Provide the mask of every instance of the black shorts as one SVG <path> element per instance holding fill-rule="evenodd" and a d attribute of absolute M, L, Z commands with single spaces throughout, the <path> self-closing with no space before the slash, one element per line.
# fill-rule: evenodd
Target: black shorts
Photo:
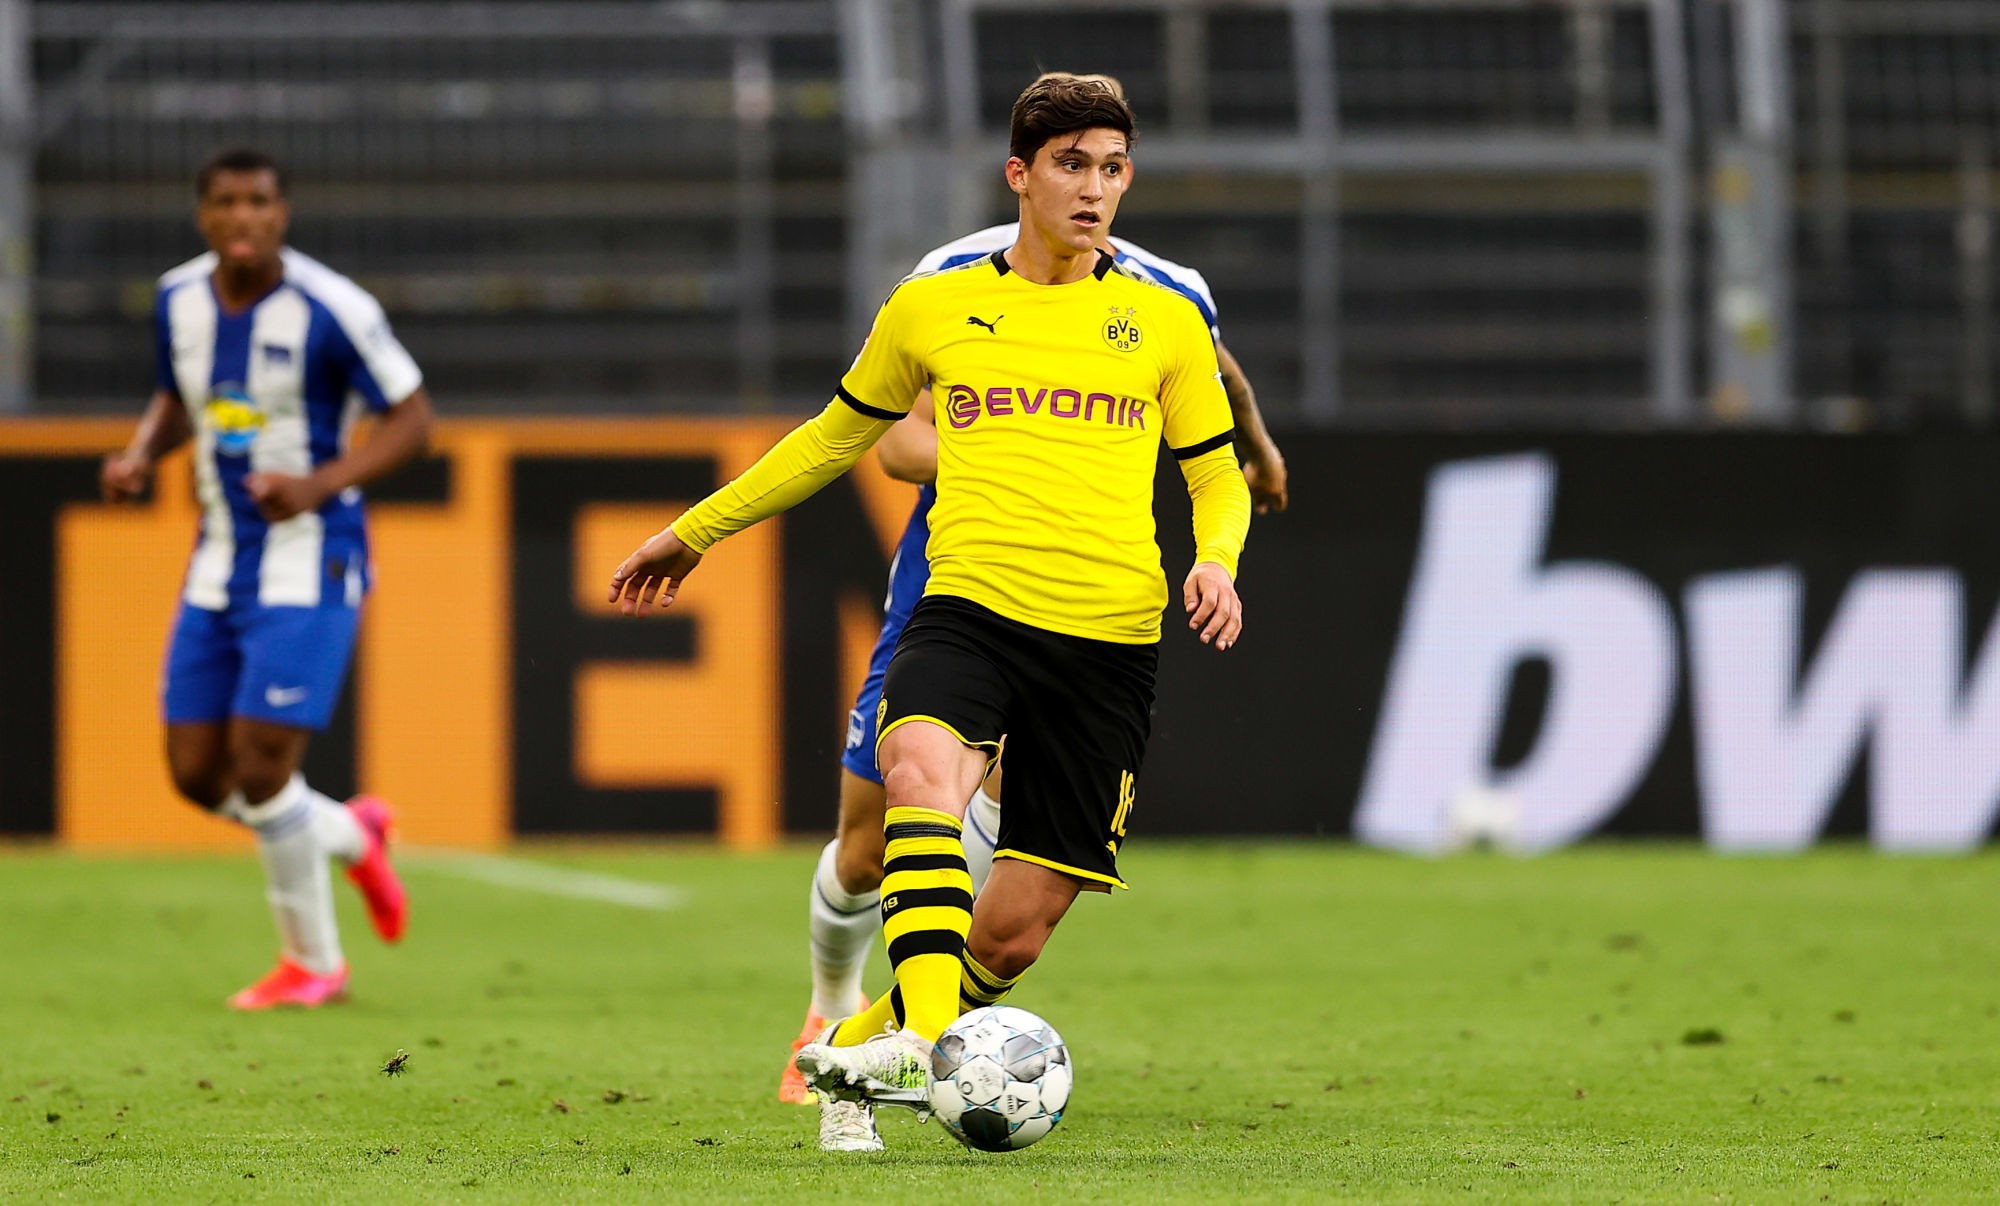
<path fill-rule="evenodd" d="M 878 742 L 900 723 L 922 719 L 947 727 L 967 746 L 996 752 L 1005 737 L 1005 779 L 996 857 L 1026 860 L 1095 884 L 1124 886 L 1116 867 L 1150 730 L 1158 654 L 1157 644 L 1124 644 L 1055 633 L 1003 617 L 976 603 L 950 596 L 927 596 L 917 604 L 889 666 L 878 714 Z"/>

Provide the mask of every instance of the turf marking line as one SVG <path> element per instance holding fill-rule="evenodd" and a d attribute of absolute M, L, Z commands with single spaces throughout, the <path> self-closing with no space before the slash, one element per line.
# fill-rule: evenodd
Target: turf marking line
<path fill-rule="evenodd" d="M 683 906 L 689 893 L 677 887 L 599 873 L 557 867 L 507 857 L 438 849 L 404 846 L 403 852 L 414 856 L 412 865 L 492 885 L 579 899 L 592 900 L 655 911 L 669 911 Z"/>

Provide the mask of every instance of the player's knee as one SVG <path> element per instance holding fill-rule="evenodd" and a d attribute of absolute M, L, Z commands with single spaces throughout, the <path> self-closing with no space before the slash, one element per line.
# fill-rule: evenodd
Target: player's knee
<path fill-rule="evenodd" d="M 224 769 L 208 764 L 170 762 L 170 774 L 177 793 L 191 803 L 211 811 L 219 807 L 227 797 L 230 789 L 229 779 Z"/>
<path fill-rule="evenodd" d="M 954 809 L 951 789 L 934 767 L 919 758 L 907 758 L 885 771 L 883 784 L 888 808 L 919 807 L 957 813 L 962 811 L 963 799 L 958 800 Z"/>

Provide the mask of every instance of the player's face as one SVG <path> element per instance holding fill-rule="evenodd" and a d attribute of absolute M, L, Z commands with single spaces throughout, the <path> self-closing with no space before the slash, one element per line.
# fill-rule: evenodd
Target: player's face
<path fill-rule="evenodd" d="M 275 173 L 263 168 L 255 171 L 221 171 L 214 174 L 197 206 L 197 226 L 209 248 L 216 253 L 225 267 L 246 268 L 266 264 L 275 258 L 282 246 L 289 220 L 289 205 L 280 191 Z"/>
<path fill-rule="evenodd" d="M 1032 165 L 1013 157 L 1007 164 L 1009 185 L 1024 200 L 1023 216 L 1046 240 L 1080 252 L 1104 243 L 1133 171 L 1125 135 L 1111 128 L 1095 128 L 1051 139 L 1037 151 Z"/>

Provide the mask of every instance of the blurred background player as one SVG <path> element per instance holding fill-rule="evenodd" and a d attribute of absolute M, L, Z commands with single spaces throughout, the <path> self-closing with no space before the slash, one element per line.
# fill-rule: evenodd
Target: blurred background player
<path fill-rule="evenodd" d="M 393 336 L 379 304 L 353 282 L 283 244 L 290 216 L 283 173 L 270 156 L 237 147 L 214 155 L 198 172 L 196 223 L 209 251 L 161 276 L 156 300 L 157 386 L 130 444 L 104 462 L 100 485 L 109 502 L 138 497 L 160 458 L 192 440 L 201 523 L 167 657 L 164 692 L 167 760 L 175 786 L 185 798 L 255 831 L 283 953 L 275 970 L 229 999 L 236 1009 L 317 1005 L 344 994 L 348 976 L 337 929 L 326 860 L 343 861 L 384 940 L 402 936 L 408 904 L 385 852 L 392 816 L 386 803 L 365 795 L 344 806 L 309 787 L 298 771 L 310 735 L 327 727 L 346 673 L 370 576 L 360 486 L 408 462 L 425 448 L 433 415 L 419 369 Z M 345 438 L 362 405 L 384 416 L 367 443 L 349 451 Z"/>
<path fill-rule="evenodd" d="M 883 876 L 885 794 L 875 758 L 876 712 L 890 656 L 930 574 L 925 552 L 937 465 L 937 439 L 932 402 L 926 389 L 910 413 L 875 445 L 884 472 L 920 487 L 917 502 L 893 555 L 882 629 L 871 655 L 868 672 L 849 719 L 841 766 L 838 836 L 821 851 L 809 896 L 812 997 L 806 1017 L 790 1048 L 794 1055 L 832 1020 L 858 1013 L 866 1004 L 860 988 L 868 953 L 879 930 L 879 889 Z M 1243 370 L 1222 344 L 1214 299 L 1202 273 L 1158 256 L 1129 241 L 1111 237 L 1106 222 L 1098 240 L 1129 272 L 1178 292 L 1194 303 L 1211 331 L 1236 430 L 1244 475 L 1257 511 L 1284 510 L 1289 502 L 1286 462 L 1269 433 Z M 998 828 L 1000 769 L 996 769 L 967 807 L 963 841 L 976 893 L 990 868 Z M 952 269 L 1013 246 L 1020 234 L 1018 221 L 987 228 L 934 249 L 917 262 L 915 274 Z M 781 1077 L 780 1101 L 805 1104 L 814 1100 L 796 1066 L 788 1059 Z M 1099 81 L 1123 98 L 1123 88 L 1113 76 L 1049 72 L 1037 79 L 1071 78 Z"/>

